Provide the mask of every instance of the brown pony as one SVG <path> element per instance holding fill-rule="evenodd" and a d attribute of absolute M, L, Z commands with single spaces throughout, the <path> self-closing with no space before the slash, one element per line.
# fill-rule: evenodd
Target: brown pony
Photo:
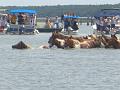
<path fill-rule="evenodd" d="M 12 45 L 12 48 L 15 49 L 25 49 L 32 48 L 26 44 L 22 41 L 20 41 L 20 42 L 14 45 Z"/>
<path fill-rule="evenodd" d="M 116 36 L 115 35 L 111 35 L 111 38 L 109 42 L 108 41 L 109 45 L 111 45 L 113 48 L 118 49 L 120 48 L 120 43 Z"/>
<path fill-rule="evenodd" d="M 65 39 L 69 38 L 69 37 L 62 34 L 58 32 L 53 32 L 51 37 L 49 38 L 49 42 L 48 40 L 49 46 L 50 48 L 54 46 L 54 45 L 58 47 L 59 48 L 64 48 L 64 45 L 63 44 Z"/>
<path fill-rule="evenodd" d="M 49 47 L 51 47 L 55 45 L 56 46 L 59 48 L 93 48 L 100 47 L 100 43 L 101 44 L 98 37 L 97 39 L 96 37 L 92 35 L 88 37 L 89 36 L 81 37 L 76 37 L 70 36 L 66 36 L 58 32 L 53 32 L 51 37 L 49 39 L 48 44 L 49 42 Z"/>
<path fill-rule="evenodd" d="M 67 38 L 69 39 L 65 39 L 65 45 L 64 46 L 68 48 L 80 48 L 80 44 L 79 40 L 71 38 Z"/>
<path fill-rule="evenodd" d="M 82 42 L 80 43 L 84 42 L 83 43 L 89 44 L 88 48 L 99 48 L 101 46 L 101 42 L 97 36 L 93 35 L 89 35 L 85 37 L 84 37 Z"/>
<path fill-rule="evenodd" d="M 113 48 L 117 49 L 120 48 L 120 42 L 115 35 L 111 35 L 111 37 L 106 36 L 102 35 L 101 39 L 103 44 L 105 45 L 105 48 Z"/>
<path fill-rule="evenodd" d="M 71 48 L 91 48 L 90 43 L 90 41 L 86 41 L 88 40 L 81 38 L 83 37 L 74 37 L 70 36 L 69 38 L 65 40 L 65 46 Z"/>
<path fill-rule="evenodd" d="M 110 37 L 103 35 L 98 37 L 100 37 L 100 40 L 103 45 L 101 46 L 104 46 L 106 48 L 112 48 L 112 47 L 109 43 L 111 39 Z"/>

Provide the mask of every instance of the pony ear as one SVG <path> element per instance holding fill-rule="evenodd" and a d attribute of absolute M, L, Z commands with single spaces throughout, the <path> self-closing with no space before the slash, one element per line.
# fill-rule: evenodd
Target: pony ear
<path fill-rule="evenodd" d="M 57 34 L 60 32 L 56 31 Z"/>
<path fill-rule="evenodd" d="M 70 39 L 73 38 L 72 35 L 69 37 Z"/>

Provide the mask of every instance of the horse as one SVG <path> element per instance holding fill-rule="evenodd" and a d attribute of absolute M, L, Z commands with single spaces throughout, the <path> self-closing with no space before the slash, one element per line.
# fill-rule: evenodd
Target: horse
<path fill-rule="evenodd" d="M 12 45 L 12 48 L 15 49 L 25 49 L 32 48 L 30 46 L 26 44 L 22 41 L 20 41 L 20 42 L 14 45 Z"/>
<path fill-rule="evenodd" d="M 99 41 L 97 37 L 96 39 L 96 37 L 92 35 L 88 37 L 88 36 L 83 37 L 79 37 L 67 36 L 64 35 L 59 33 L 60 32 L 53 32 L 51 37 L 50 37 L 48 42 L 50 47 L 54 46 L 55 45 L 59 48 L 93 48 L 100 47 L 100 41 Z"/>
<path fill-rule="evenodd" d="M 69 38 L 65 39 L 65 46 L 71 48 L 91 48 L 95 47 L 94 43 L 95 45 L 95 41 L 91 39 L 91 40 L 86 39 L 88 38 L 78 37 L 74 37 L 70 36 Z"/>
<path fill-rule="evenodd" d="M 111 38 L 109 42 L 108 41 L 109 45 L 110 45 L 115 49 L 119 49 L 120 47 L 120 40 L 118 40 L 118 39 L 115 35 L 111 35 Z"/>
<path fill-rule="evenodd" d="M 97 36 L 93 34 L 94 35 L 90 35 L 87 37 L 91 39 L 88 40 L 91 41 L 92 47 L 93 48 L 100 48 L 101 46 L 101 41 L 100 36 Z"/>
<path fill-rule="evenodd" d="M 87 35 L 89 36 L 84 36 L 82 41 L 81 39 L 82 42 L 80 42 L 87 45 L 87 48 L 99 48 L 101 46 L 101 42 L 97 36 L 95 35 Z"/>
<path fill-rule="evenodd" d="M 112 47 L 109 43 L 109 42 L 111 38 L 111 37 L 103 35 L 98 37 L 100 38 L 99 39 L 101 42 L 102 47 L 107 48 L 112 48 Z"/>
<path fill-rule="evenodd" d="M 54 46 L 54 45 L 58 47 L 59 48 L 64 48 L 65 39 L 69 38 L 69 37 L 59 33 L 60 32 L 53 32 L 51 37 L 50 37 L 48 41 L 49 45 L 50 48 Z"/>
<path fill-rule="evenodd" d="M 80 48 L 80 44 L 79 40 L 70 38 L 66 39 L 65 40 L 65 45 L 64 46 L 68 48 Z"/>
<path fill-rule="evenodd" d="M 65 46 L 65 40 L 63 39 L 56 38 L 54 42 L 54 46 L 55 44 L 57 47 L 58 48 L 63 48 L 64 50 Z"/>
<path fill-rule="evenodd" d="M 120 41 L 115 35 L 111 35 L 111 37 L 106 36 L 102 35 L 101 40 L 102 42 L 105 46 L 105 48 L 112 48 L 116 49 L 120 48 Z"/>

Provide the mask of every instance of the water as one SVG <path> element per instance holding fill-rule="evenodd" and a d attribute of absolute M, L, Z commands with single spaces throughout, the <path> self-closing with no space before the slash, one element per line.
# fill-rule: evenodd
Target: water
<path fill-rule="evenodd" d="M 51 33 L 42 33 L 39 35 L 1 35 L 0 38 L 0 90 L 119 90 L 120 88 L 120 50 L 118 49 L 71 49 L 67 50 L 54 48 L 52 49 L 43 49 L 37 48 L 41 45 L 43 45 L 47 44 L 48 38 L 50 37 Z M 16 50 L 11 48 L 11 45 L 18 43 L 21 39 L 22 40 L 33 47 L 32 49 L 24 50 Z M 81 28 L 80 33 L 84 35 L 85 34 L 93 33 L 91 32 L 91 27 L 87 27 L 83 25 Z"/>

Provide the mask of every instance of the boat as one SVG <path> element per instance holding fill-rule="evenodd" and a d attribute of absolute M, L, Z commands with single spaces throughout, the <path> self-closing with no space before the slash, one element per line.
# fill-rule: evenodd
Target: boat
<path fill-rule="evenodd" d="M 14 34 L 17 35 L 15 34 L 22 35 L 20 34 L 28 35 L 39 34 L 39 33 L 36 28 L 36 14 L 37 14 L 35 10 L 31 10 L 21 9 L 11 9 L 13 10 L 9 10 L 7 11 L 8 17 L 8 22 L 9 20 L 8 24 L 9 22 L 8 28 L 6 33 L 9 34 Z"/>
<path fill-rule="evenodd" d="M 61 32 L 66 35 L 74 35 L 78 34 L 79 30 L 78 20 L 80 19 L 80 16 L 74 16 L 76 15 L 72 16 L 66 15 L 63 17 L 63 21 L 64 25 L 63 24 L 64 27 Z"/>
<path fill-rule="evenodd" d="M 39 27 L 37 28 L 38 32 L 43 33 L 49 33 L 57 31 L 57 32 L 61 32 L 63 28 L 61 23 L 58 18 L 58 16 L 56 16 L 55 19 L 51 20 L 51 19 L 52 18 L 46 17 L 45 23 L 43 27 Z"/>
<path fill-rule="evenodd" d="M 63 33 L 65 35 L 77 35 L 79 31 L 80 30 L 73 30 L 70 26 L 68 30 L 66 30 L 62 29 L 61 33 Z"/>
<path fill-rule="evenodd" d="M 104 34 L 108 35 L 107 34 L 109 35 L 110 34 L 120 34 L 120 9 L 116 8 L 114 9 L 102 9 L 96 13 L 94 17 L 95 17 L 96 21 L 95 19 L 96 22 L 95 25 L 92 26 L 94 30 L 94 32 L 92 32 L 98 35 Z"/>
<path fill-rule="evenodd" d="M 0 13 L 0 35 L 3 34 L 5 34 L 7 29 L 7 24 L 6 17 L 7 19 L 7 14 Z"/>

